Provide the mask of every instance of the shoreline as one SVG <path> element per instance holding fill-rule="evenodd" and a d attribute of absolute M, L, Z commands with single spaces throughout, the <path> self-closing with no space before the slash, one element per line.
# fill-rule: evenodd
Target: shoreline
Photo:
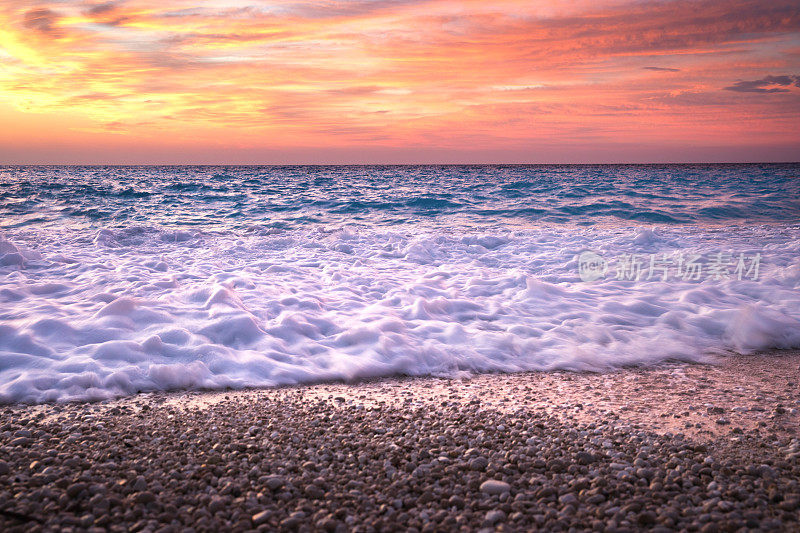
<path fill-rule="evenodd" d="M 743 434 L 736 429 L 769 431 L 782 435 L 800 434 L 800 389 L 794 389 L 800 381 L 800 351 L 791 350 L 754 354 L 711 357 L 704 363 L 671 362 L 649 367 L 629 367 L 606 372 L 542 371 L 478 374 L 465 378 L 422 376 L 383 377 L 351 382 L 326 382 L 265 388 L 246 388 L 241 390 L 152 392 L 141 395 L 155 402 L 186 408 L 210 406 L 234 395 L 241 399 L 262 400 L 276 394 L 297 394 L 316 400 L 326 400 L 333 396 L 345 399 L 345 405 L 379 408 L 384 406 L 417 408 L 435 406 L 445 395 L 452 403 L 464 405 L 479 397 L 481 406 L 511 414 L 519 410 L 540 411 L 572 421 L 586 423 L 608 416 L 642 426 L 661 434 L 668 433 L 711 439 L 730 434 Z M 136 396 L 110 401 L 125 403 Z M 585 399 L 587 390 L 595 397 Z M 684 405 L 686 398 L 691 398 L 691 404 Z M 618 390 L 610 390 L 612 386 L 621 386 Z M 412 401 L 407 401 L 412 390 Z"/>
<path fill-rule="evenodd" d="M 0 528 L 10 531 L 115 529 L 143 531 L 266 530 L 388 531 L 399 530 L 549 529 L 735 531 L 740 529 L 789 530 L 798 527 L 800 460 L 800 351 L 720 358 L 716 364 L 676 364 L 595 374 L 564 372 L 478 375 L 468 379 L 400 378 L 235 391 L 149 393 L 97 404 L 0 405 Z"/>

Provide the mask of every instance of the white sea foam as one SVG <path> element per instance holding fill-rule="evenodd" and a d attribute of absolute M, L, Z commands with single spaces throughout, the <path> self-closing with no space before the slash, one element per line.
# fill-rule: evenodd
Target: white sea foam
<path fill-rule="evenodd" d="M 567 369 L 599 371 L 630 364 L 651 364 L 670 359 L 700 361 L 712 353 L 800 347 L 800 227 L 587 229 L 555 227 L 494 234 L 405 233 L 396 231 L 315 228 L 281 233 L 237 235 L 137 227 L 88 233 L 78 229 L 19 229 L 0 237 L 0 402 L 97 400 L 152 390 L 261 386 L 393 375 L 462 375 L 475 372 Z M 607 257 L 623 253 L 707 253 L 722 250 L 763 255 L 759 278 L 694 281 L 652 279 L 579 281 L 577 256 L 588 249 Z"/>

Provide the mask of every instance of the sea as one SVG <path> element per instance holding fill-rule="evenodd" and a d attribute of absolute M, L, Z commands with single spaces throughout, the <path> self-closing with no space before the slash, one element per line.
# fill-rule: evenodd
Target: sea
<path fill-rule="evenodd" d="M 462 377 L 485 372 L 556 371 L 606 372 L 624 367 L 703 362 L 733 355 L 800 348 L 800 164 L 706 165 L 245 166 L 0 166 L 0 403 L 98 401 L 150 391 L 259 387 L 404 375 Z"/>

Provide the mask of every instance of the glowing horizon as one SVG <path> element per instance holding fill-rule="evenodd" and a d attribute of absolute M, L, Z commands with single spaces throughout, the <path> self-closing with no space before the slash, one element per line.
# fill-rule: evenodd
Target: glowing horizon
<path fill-rule="evenodd" d="M 314 2 L 170 1 L 67 2 L 0 2 L 0 163 L 289 163 L 795 161 L 800 159 L 800 12 L 795 1 L 757 2 L 744 0 L 556 2 L 415 0 Z"/>

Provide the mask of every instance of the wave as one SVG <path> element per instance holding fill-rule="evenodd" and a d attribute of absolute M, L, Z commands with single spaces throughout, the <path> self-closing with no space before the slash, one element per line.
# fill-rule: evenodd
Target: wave
<path fill-rule="evenodd" d="M 116 228 L 26 227 L 9 229 L 0 239 L 0 402 L 88 401 L 158 390 L 266 386 L 395 375 L 464 375 L 472 373 L 562 369 L 595 372 L 631 365 L 650 365 L 669 360 L 702 361 L 712 354 L 745 353 L 773 348 L 800 348 L 800 226 L 731 226 L 708 231 L 700 227 L 581 228 L 552 227 L 502 232 L 423 230 L 410 232 L 317 225 L 243 232 L 149 225 Z M 732 263 L 726 277 L 697 279 L 614 276 L 611 272 L 591 281 L 580 280 L 581 256 L 588 251 L 609 261 L 632 253 L 659 258 L 701 254 L 711 262 L 720 254 L 764 257 L 758 277 L 737 278 Z"/>

